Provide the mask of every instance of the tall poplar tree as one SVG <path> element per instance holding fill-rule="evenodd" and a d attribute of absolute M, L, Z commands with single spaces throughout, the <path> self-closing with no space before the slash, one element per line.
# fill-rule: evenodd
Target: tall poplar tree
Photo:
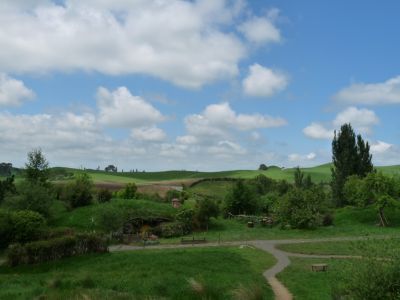
<path fill-rule="evenodd" d="M 347 204 L 344 197 L 343 188 L 347 178 L 352 175 L 357 175 L 361 177 L 365 176 L 373 170 L 372 160 L 372 156 L 369 152 L 370 148 L 368 142 L 364 142 L 361 135 L 356 136 L 352 127 L 351 124 L 343 124 L 339 132 L 334 134 L 334 137 L 332 143 L 332 150 L 333 168 L 331 169 L 332 173 L 332 197 L 338 207 Z"/>

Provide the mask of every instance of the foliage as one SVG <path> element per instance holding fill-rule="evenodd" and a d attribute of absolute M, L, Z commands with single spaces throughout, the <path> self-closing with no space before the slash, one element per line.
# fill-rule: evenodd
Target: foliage
<path fill-rule="evenodd" d="M 98 215 L 98 222 L 101 228 L 102 229 L 107 232 L 114 232 L 120 230 L 123 226 L 127 219 L 127 211 L 122 210 L 114 206 L 110 206 L 108 207 L 103 207 L 100 211 Z"/>
<path fill-rule="evenodd" d="M 340 274 L 340 278 L 333 292 L 334 298 L 342 298 L 360 300 L 391 299 L 399 299 L 400 295 L 400 255 L 396 244 L 389 240 L 384 240 L 377 243 L 369 243 L 363 245 L 362 254 L 363 259 L 349 261 Z"/>
<path fill-rule="evenodd" d="M 52 205 L 54 197 L 51 187 L 50 189 L 47 185 L 36 184 L 29 181 L 21 181 L 17 186 L 17 194 L 7 197 L 6 202 L 7 206 L 14 209 L 19 210 L 28 210 L 37 212 L 45 217 L 50 217 L 50 209 Z"/>
<path fill-rule="evenodd" d="M 276 203 L 275 212 L 279 220 L 283 226 L 288 225 L 292 228 L 307 229 L 315 228 L 322 225 L 323 216 L 327 209 L 326 202 L 326 196 L 321 186 L 316 186 L 308 190 L 296 188 L 289 191 L 280 201 Z"/>
<path fill-rule="evenodd" d="M 369 152 L 370 148 L 368 142 L 365 143 L 360 134 L 357 138 L 350 124 L 344 124 L 338 133 L 335 132 L 334 138 L 332 142 L 332 150 L 333 168 L 331 169 L 332 175 L 332 183 L 331 181 L 333 199 L 338 207 L 344 206 L 346 203 L 343 190 L 346 179 L 352 175 L 365 176 L 373 170 L 372 157 Z"/>
<path fill-rule="evenodd" d="M 257 197 L 255 191 L 248 185 L 243 181 L 238 181 L 233 187 L 225 199 L 225 212 L 237 215 L 238 214 L 252 214 L 256 212 L 258 207 L 257 202 Z"/>
<path fill-rule="evenodd" d="M 0 210 L 0 249 L 3 249 L 7 247 L 12 240 L 13 236 L 13 226 L 12 217 L 10 212 L 4 210 Z"/>
<path fill-rule="evenodd" d="M 209 224 L 212 217 L 217 218 L 219 214 L 219 208 L 215 201 L 207 197 L 203 199 L 199 199 L 196 201 L 195 208 L 194 221 L 198 228 L 203 229 L 208 229 Z"/>
<path fill-rule="evenodd" d="M 182 225 L 184 235 L 185 234 L 190 233 L 193 229 L 194 222 L 195 210 L 187 208 L 181 208 L 176 215 L 175 220 L 176 218 L 176 221 L 181 223 Z"/>
<path fill-rule="evenodd" d="M 137 188 L 136 184 L 132 182 L 132 183 L 125 184 L 127 185 L 122 190 L 118 192 L 118 197 L 124 199 L 134 199 L 136 196 Z"/>
<path fill-rule="evenodd" d="M 49 168 L 49 164 L 42 152 L 41 149 L 34 149 L 28 153 L 28 161 L 25 165 L 26 169 L 25 172 L 26 180 L 33 184 L 46 184 L 50 174 Z"/>
<path fill-rule="evenodd" d="M 253 182 L 256 188 L 256 192 L 261 195 L 265 195 L 266 193 L 270 192 L 275 189 L 275 186 L 276 184 L 274 180 L 262 174 L 260 174 L 254 178 Z"/>
<path fill-rule="evenodd" d="M 298 166 L 296 169 L 295 167 L 294 180 L 294 184 L 296 188 L 301 188 L 303 187 L 304 173 L 303 174 Z"/>
<path fill-rule="evenodd" d="M 13 225 L 12 232 L 12 238 L 13 242 L 24 243 L 38 239 L 41 235 L 43 230 L 46 223 L 44 218 L 38 213 L 33 211 L 25 210 L 14 212 L 11 216 L 11 220 Z"/>
<path fill-rule="evenodd" d="M 260 170 L 264 171 L 268 170 L 268 167 L 264 164 L 260 164 L 259 168 L 257 169 Z"/>
<path fill-rule="evenodd" d="M 109 202 L 112 198 L 112 193 L 108 190 L 110 189 L 102 188 L 97 193 L 97 201 L 100 203 Z"/>
<path fill-rule="evenodd" d="M 16 192 L 16 188 L 14 182 L 14 175 L 12 175 L 3 180 L 0 180 L 0 203 L 4 200 L 6 195 L 9 194 L 15 194 Z"/>
<path fill-rule="evenodd" d="M 16 244 L 10 246 L 7 255 L 8 264 L 11 266 L 16 266 L 22 264 L 32 264 L 41 263 L 54 260 L 58 260 L 66 257 L 75 256 L 91 253 L 103 253 L 108 251 L 107 242 L 103 237 L 93 234 L 80 234 L 73 236 L 67 236 L 48 240 L 31 242 L 24 245 Z"/>
<path fill-rule="evenodd" d="M 344 186 L 344 195 L 351 204 L 361 207 L 372 205 L 378 210 L 379 222 L 381 226 L 387 226 L 388 222 L 384 212 L 385 208 L 392 207 L 399 207 L 400 192 L 398 188 L 400 181 L 395 178 L 383 175 L 382 173 L 370 173 L 364 178 L 354 177 L 356 176 L 349 177 Z"/>
<path fill-rule="evenodd" d="M 165 238 L 177 237 L 181 236 L 185 233 L 185 229 L 184 225 L 180 222 L 169 222 L 167 223 L 162 223 L 160 226 L 161 236 Z"/>
<path fill-rule="evenodd" d="M 181 192 L 177 190 L 173 189 L 169 190 L 168 190 L 165 196 L 165 198 L 167 202 L 171 202 L 173 198 L 181 199 Z"/>
<path fill-rule="evenodd" d="M 93 183 L 90 177 L 87 173 L 76 174 L 76 179 L 71 183 L 66 185 L 63 197 L 62 198 L 66 201 L 74 208 L 88 205 L 92 203 L 93 195 L 92 196 L 93 190 Z"/>

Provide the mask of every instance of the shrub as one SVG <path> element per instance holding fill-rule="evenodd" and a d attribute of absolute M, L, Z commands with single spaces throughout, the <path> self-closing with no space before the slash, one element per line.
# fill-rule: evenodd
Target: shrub
<path fill-rule="evenodd" d="M 112 198 L 112 194 L 108 189 L 102 188 L 104 189 L 100 189 L 97 194 L 97 199 L 99 203 L 109 202 Z"/>
<path fill-rule="evenodd" d="M 118 197 L 122 198 L 123 199 L 133 199 L 136 197 L 137 187 L 135 183 L 128 183 L 125 187 L 125 188 L 118 192 Z"/>
<path fill-rule="evenodd" d="M 166 238 L 182 236 L 182 235 L 185 232 L 183 224 L 179 222 L 172 222 L 168 223 L 162 223 L 160 226 L 161 236 Z"/>
<path fill-rule="evenodd" d="M 11 266 L 16 266 L 22 264 L 32 264 L 61 259 L 66 257 L 75 256 L 91 253 L 103 253 L 108 251 L 107 242 L 103 237 L 95 234 L 79 234 L 74 236 L 68 236 L 42 241 L 31 242 L 24 245 L 18 244 L 14 244 L 9 247 L 7 255 L 8 264 Z"/>
<path fill-rule="evenodd" d="M 10 212 L 4 210 L 0 210 L 0 249 L 3 249 L 7 247 L 12 240 L 13 232 L 13 227 L 11 213 L 8 213 Z"/>
<path fill-rule="evenodd" d="M 50 213 L 50 209 L 53 202 L 53 194 L 51 188 L 45 185 L 41 185 L 32 183 L 27 181 L 22 181 L 17 187 L 17 195 L 8 198 L 5 204 L 13 209 L 20 210 L 28 210 L 37 212 L 41 214 L 42 216 L 49 217 Z"/>
<path fill-rule="evenodd" d="M 194 218 L 195 222 L 198 227 L 198 228 L 202 229 L 206 228 L 208 231 L 208 227 L 210 222 L 210 218 L 215 217 L 213 218 L 217 218 L 219 214 L 219 206 L 217 205 L 215 201 L 214 201 L 209 198 L 203 198 L 205 199 L 198 200 L 196 201 Z"/>
<path fill-rule="evenodd" d="M 323 217 L 327 209 L 326 202 L 326 196 L 321 186 L 316 186 L 312 188 L 305 190 L 297 188 L 290 190 L 280 201 L 276 203 L 275 210 L 279 220 L 284 227 L 288 225 L 293 228 L 308 229 L 315 228 L 322 225 Z"/>
<path fill-rule="evenodd" d="M 239 214 L 251 214 L 255 213 L 258 209 L 257 196 L 254 190 L 248 185 L 243 181 L 238 181 L 233 188 L 228 194 L 225 199 L 225 209 L 227 213 L 231 213 L 236 215 Z"/>
<path fill-rule="evenodd" d="M 33 211 L 25 210 L 23 211 L 19 211 L 12 214 L 13 233 L 12 240 L 15 242 L 24 243 L 38 239 L 41 235 L 44 229 L 45 224 L 45 220 L 42 215 Z"/>
<path fill-rule="evenodd" d="M 93 183 L 89 175 L 84 173 L 78 175 L 74 182 L 66 185 L 63 197 L 64 200 L 70 203 L 71 207 L 75 208 L 78 207 L 85 206 L 91 204 L 93 198 L 92 193 L 93 187 Z"/>
<path fill-rule="evenodd" d="M 184 209 L 180 209 L 180 210 L 176 215 L 176 221 L 182 224 L 183 234 L 186 234 L 191 232 L 193 228 L 193 225 L 195 212 L 193 209 L 189 209 L 185 208 Z"/>
<path fill-rule="evenodd" d="M 100 227 L 106 232 L 114 232 L 122 228 L 127 218 L 127 212 L 126 210 L 122 210 L 116 207 L 112 206 L 106 208 L 104 208 L 100 211 L 98 219 Z"/>

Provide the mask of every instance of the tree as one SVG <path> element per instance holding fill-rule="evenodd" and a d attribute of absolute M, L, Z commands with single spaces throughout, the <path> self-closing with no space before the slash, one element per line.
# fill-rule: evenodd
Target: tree
<path fill-rule="evenodd" d="M 113 165 L 108 165 L 105 169 L 106 172 L 117 172 L 117 167 Z"/>
<path fill-rule="evenodd" d="M 259 170 L 264 171 L 268 170 L 268 167 L 264 164 L 260 164 L 258 171 Z"/>
<path fill-rule="evenodd" d="M 132 183 L 128 183 L 123 190 L 121 190 L 118 194 L 119 197 L 123 199 L 133 199 L 136 197 L 137 187 L 135 183 L 133 181 Z"/>
<path fill-rule="evenodd" d="M 300 188 L 304 187 L 303 186 L 304 174 L 300 169 L 298 166 L 295 170 L 294 177 L 294 183 L 295 187 Z"/>
<path fill-rule="evenodd" d="M 67 185 L 65 191 L 63 199 L 70 203 L 71 207 L 75 208 L 78 207 L 85 206 L 91 204 L 93 197 L 92 192 L 93 194 L 93 183 L 89 175 L 85 173 L 81 173 L 83 174 L 78 174 L 74 182 Z"/>
<path fill-rule="evenodd" d="M 343 124 L 337 134 L 335 130 L 334 138 L 332 142 L 332 152 L 333 168 L 331 168 L 332 176 L 332 183 L 331 181 L 333 199 L 338 207 L 340 207 L 347 204 L 343 192 L 343 188 L 347 178 L 352 175 L 358 175 L 362 177 L 364 176 L 373 170 L 372 157 L 369 152 L 369 145 L 362 139 L 361 135 L 356 136 L 350 124 Z"/>
<path fill-rule="evenodd" d="M 212 199 L 208 198 L 203 198 L 205 199 L 199 199 L 196 201 L 195 210 L 195 216 L 194 214 L 195 221 L 200 228 L 206 228 L 208 232 L 208 229 L 209 225 L 211 216 L 212 217 L 218 217 L 219 213 L 219 208 L 217 204 Z"/>
<path fill-rule="evenodd" d="M 4 200 L 7 194 L 12 193 L 10 194 L 15 194 L 16 192 L 16 188 L 14 184 L 14 175 L 8 177 L 4 180 L 0 181 L 0 203 Z"/>
<path fill-rule="evenodd" d="M 40 184 L 45 185 L 49 177 L 49 164 L 42 152 L 41 149 L 35 149 L 28 153 L 28 161 L 25 165 L 26 169 L 25 172 L 26 180 L 33 184 Z"/>
<path fill-rule="evenodd" d="M 245 184 L 242 180 L 239 180 L 233 187 L 231 191 L 228 194 L 225 199 L 225 206 L 226 212 L 233 214 L 251 214 L 256 212 L 258 208 L 256 193 L 252 190 L 250 186 Z"/>

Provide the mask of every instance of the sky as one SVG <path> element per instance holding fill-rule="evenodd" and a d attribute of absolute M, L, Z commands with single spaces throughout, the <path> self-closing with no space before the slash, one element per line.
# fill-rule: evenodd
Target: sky
<path fill-rule="evenodd" d="M 320 0 L 299 1 L 291 0 L 97 0 L 1 0 L 0 8 L 0 161 L 11 162 L 16 166 L 23 166 L 27 152 L 40 147 L 52 166 L 96 168 L 114 164 L 121 170 L 194 170 L 205 171 L 239 169 L 256 169 L 261 163 L 285 167 L 318 165 L 331 161 L 331 143 L 334 132 L 344 123 L 348 123 L 371 144 L 374 165 L 400 164 L 400 2 L 396 0 L 379 1 L 340 0 L 336 1 Z"/>

